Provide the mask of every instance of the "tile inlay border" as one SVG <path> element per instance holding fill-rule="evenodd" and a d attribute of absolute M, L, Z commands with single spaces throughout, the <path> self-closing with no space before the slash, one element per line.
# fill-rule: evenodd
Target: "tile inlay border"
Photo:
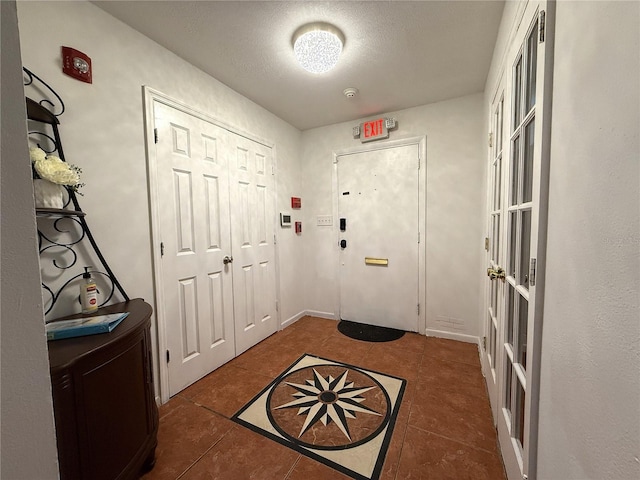
<path fill-rule="evenodd" d="M 357 480 L 377 480 L 382 469 L 400 407 L 406 384 L 404 379 L 313 355 L 304 354 L 283 372 L 234 415 L 231 420 L 298 452 L 333 468 Z"/>

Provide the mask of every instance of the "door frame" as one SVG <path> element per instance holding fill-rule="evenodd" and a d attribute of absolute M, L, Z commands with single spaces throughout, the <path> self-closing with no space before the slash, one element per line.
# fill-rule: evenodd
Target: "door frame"
<path fill-rule="evenodd" d="M 395 139 L 371 144 L 362 144 L 345 149 L 338 150 L 333 152 L 332 186 L 332 204 L 334 232 L 334 278 L 339 279 L 340 271 L 339 225 L 338 194 L 338 157 L 348 155 L 384 150 L 398 147 L 414 145 L 418 146 L 419 163 L 418 178 L 419 185 L 418 190 L 419 199 L 418 210 L 418 233 L 420 241 L 418 247 L 419 276 L 418 281 L 418 299 L 420 306 L 420 310 L 417 316 L 417 330 L 419 334 L 426 335 L 426 181 L 427 177 L 426 144 L 426 135 Z M 340 282 L 336 280 L 334 290 L 334 316 L 337 321 L 340 317 Z"/>
<path fill-rule="evenodd" d="M 147 175 L 149 198 L 150 232 L 153 278 L 155 300 L 154 305 L 155 327 L 151 332 L 157 337 L 152 344 L 154 371 L 154 377 L 160 380 L 156 382 L 156 403 L 163 404 L 169 400 L 169 369 L 166 361 L 162 361 L 162 353 L 167 351 L 167 337 L 165 303 L 163 287 L 164 280 L 161 257 L 160 238 L 160 213 L 158 209 L 158 199 L 160 194 L 158 189 L 157 166 L 155 151 L 155 137 L 154 132 L 155 126 L 154 103 L 157 102 L 220 127 L 234 134 L 239 135 L 271 149 L 274 172 L 274 211 L 277 211 L 278 186 L 277 175 L 277 154 L 275 144 L 233 126 L 211 115 L 173 98 L 151 87 L 142 85 L 143 103 L 143 113 L 145 153 L 147 165 Z M 279 248 L 277 222 L 275 216 L 273 219 L 274 229 L 276 299 L 280 306 L 280 291 Z M 279 308 L 276 312 L 278 329 L 282 328 Z"/>

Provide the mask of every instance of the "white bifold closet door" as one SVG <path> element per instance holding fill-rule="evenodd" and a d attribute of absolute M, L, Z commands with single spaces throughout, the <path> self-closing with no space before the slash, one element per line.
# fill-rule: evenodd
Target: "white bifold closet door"
<path fill-rule="evenodd" d="M 167 370 L 169 396 L 177 393 L 277 330 L 274 248 L 275 199 L 271 149 L 228 130 L 198 115 L 155 101 L 153 107 L 155 134 L 155 169 L 150 168 L 151 184 L 155 183 L 154 234 L 154 247 L 161 249 L 155 275 L 158 295 L 158 318 L 163 324 L 160 346 L 165 345 Z"/>
<path fill-rule="evenodd" d="M 270 148 L 235 134 L 232 139 L 233 149 L 229 167 L 231 186 L 231 218 L 233 247 L 233 273 L 236 355 L 240 354 L 277 330 L 274 231 L 275 206 L 274 196 L 273 160 Z"/>

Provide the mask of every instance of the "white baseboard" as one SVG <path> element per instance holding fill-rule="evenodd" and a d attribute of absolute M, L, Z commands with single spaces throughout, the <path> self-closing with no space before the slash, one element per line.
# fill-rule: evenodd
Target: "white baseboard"
<path fill-rule="evenodd" d="M 293 324 L 303 317 L 306 316 L 311 316 L 333 320 L 335 320 L 335 316 L 333 313 L 317 311 L 310 310 L 306 310 L 300 312 L 296 314 L 284 321 L 281 325 L 281 330 Z"/>
<path fill-rule="evenodd" d="M 335 320 L 336 320 L 335 313 L 317 311 L 309 310 L 308 310 L 304 313 L 307 315 L 326 319 Z"/>
<path fill-rule="evenodd" d="M 451 332 L 432 329 L 426 329 L 426 335 L 429 336 L 448 339 L 469 343 L 480 345 L 480 341 L 479 337 L 463 334 Z"/>
<path fill-rule="evenodd" d="M 307 315 L 306 311 L 301 311 L 283 322 L 282 321 L 281 328 L 282 329 L 283 329 L 291 325 L 296 322 L 301 318 Z"/>

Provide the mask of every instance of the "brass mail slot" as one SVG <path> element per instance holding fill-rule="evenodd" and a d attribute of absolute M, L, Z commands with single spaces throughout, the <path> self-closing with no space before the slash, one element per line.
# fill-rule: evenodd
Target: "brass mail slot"
<path fill-rule="evenodd" d="M 370 265 L 383 265 L 387 266 L 388 264 L 388 259 L 386 258 L 381 258 L 365 257 L 365 264 Z"/>

